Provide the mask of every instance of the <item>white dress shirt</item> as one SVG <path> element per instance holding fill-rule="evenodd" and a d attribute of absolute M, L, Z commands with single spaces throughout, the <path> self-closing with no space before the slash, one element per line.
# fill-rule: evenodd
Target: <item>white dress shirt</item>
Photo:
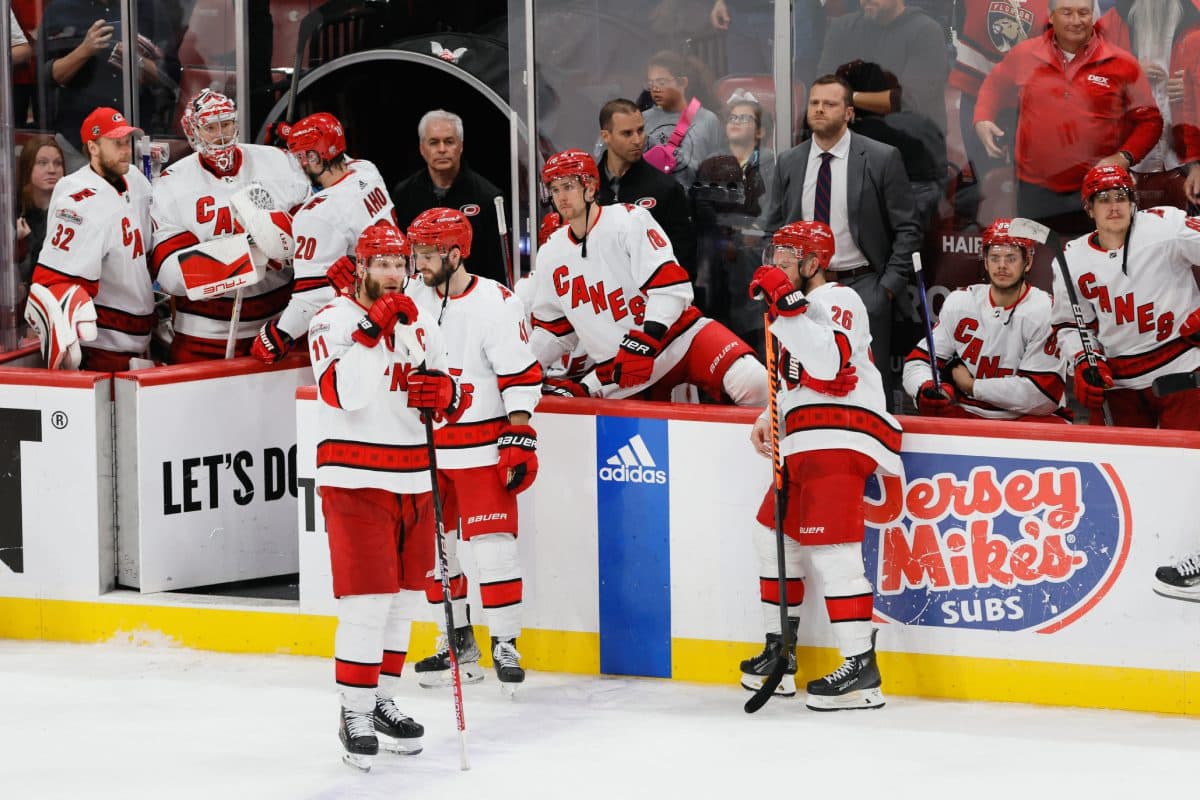
<path fill-rule="evenodd" d="M 834 271 L 853 269 L 867 265 L 868 260 L 855 243 L 849 227 L 848 213 L 847 173 L 851 131 L 847 128 L 840 139 L 829 151 L 834 157 L 830 162 L 831 178 L 830 217 L 829 223 L 835 238 L 836 251 L 829 268 Z M 805 220 L 813 220 L 817 179 L 822 160 L 820 155 L 824 152 L 813 140 L 802 192 L 802 209 Z"/>

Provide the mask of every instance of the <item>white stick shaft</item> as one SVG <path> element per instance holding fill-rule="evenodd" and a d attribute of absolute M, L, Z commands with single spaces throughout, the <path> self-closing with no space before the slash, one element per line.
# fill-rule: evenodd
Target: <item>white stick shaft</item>
<path fill-rule="evenodd" d="M 912 260 L 915 272 L 919 275 L 922 271 L 923 268 L 921 256 L 919 252 L 914 252 L 912 255 Z"/>
<path fill-rule="evenodd" d="M 235 291 L 233 311 L 232 312 L 226 346 L 225 358 L 229 359 L 234 357 L 237 334 L 237 329 L 239 324 L 243 295 L 243 290 L 240 288 Z"/>

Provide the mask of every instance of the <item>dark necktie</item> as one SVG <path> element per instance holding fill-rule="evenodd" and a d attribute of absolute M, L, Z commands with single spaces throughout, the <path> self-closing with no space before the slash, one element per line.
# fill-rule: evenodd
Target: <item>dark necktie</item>
<path fill-rule="evenodd" d="M 831 176 L 831 161 L 834 154 L 824 151 L 820 156 L 822 162 L 818 170 L 814 208 L 814 220 L 828 224 L 830 220 Z"/>

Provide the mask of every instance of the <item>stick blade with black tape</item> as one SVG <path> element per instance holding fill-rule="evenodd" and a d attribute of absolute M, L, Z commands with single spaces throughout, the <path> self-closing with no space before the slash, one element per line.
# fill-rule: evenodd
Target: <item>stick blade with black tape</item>
<path fill-rule="evenodd" d="M 1008 230 L 1009 236 L 1016 238 L 1023 238 L 1032 240 L 1040 244 L 1046 244 L 1051 234 L 1051 229 L 1043 224 L 1027 218 L 1018 217 L 1011 220 Z"/>

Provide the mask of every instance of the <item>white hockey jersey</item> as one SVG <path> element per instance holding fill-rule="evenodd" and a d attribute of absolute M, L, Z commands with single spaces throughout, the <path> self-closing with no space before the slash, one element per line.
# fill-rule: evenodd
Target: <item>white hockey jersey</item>
<path fill-rule="evenodd" d="M 533 413 L 541 397 L 542 371 L 528 344 L 529 334 L 522 303 L 510 290 L 492 279 L 473 275 L 470 284 L 462 294 L 450 296 L 443 308 L 443 296 L 417 278 L 410 282 L 407 291 L 425 314 L 438 321 L 446 346 L 450 371 L 458 380 L 462 392 L 471 394 L 471 402 L 458 422 L 439 429 L 435 434 L 440 469 L 457 469 L 493 465 L 499 457 L 496 441 L 512 412 Z"/>
<path fill-rule="evenodd" d="M 154 242 L 151 258 L 151 275 L 166 293 L 175 296 L 175 330 L 194 337 L 224 341 L 228 334 L 233 307 L 233 292 L 213 300 L 188 300 L 177 255 L 197 243 L 243 231 L 230 204 L 230 197 L 246 185 L 257 182 L 267 189 L 279 210 L 289 212 L 306 200 L 311 186 L 292 157 L 280 149 L 261 145 L 239 145 L 235 170 L 228 176 L 218 176 L 194 153 L 169 166 L 154 184 L 153 206 Z M 243 290 L 243 302 L 236 338 L 254 337 L 263 323 L 275 318 L 286 305 L 291 293 L 292 266 L 272 261 L 261 281 Z M 290 228 L 290 217 L 284 223 Z"/>
<path fill-rule="evenodd" d="M 646 210 L 628 203 L 599 207 L 600 216 L 586 238 L 587 258 L 583 258 L 581 243 L 567 225 L 554 232 L 538 252 L 533 279 L 532 329 L 530 343 L 534 354 L 543 366 L 551 366 L 581 344 L 601 370 L 610 365 L 626 332 L 649 321 L 660 322 L 668 329 L 650 381 L 645 385 L 620 389 L 609 383 L 602 388 L 593 374 L 584 382 L 594 394 L 617 398 L 639 393 L 671 369 L 686 353 L 686 344 L 707 321 L 692 305 L 693 289 L 686 271 L 678 264 L 667 236 Z"/>
<path fill-rule="evenodd" d="M 1188 217 L 1181 209 L 1160 207 L 1137 212 L 1128 244 L 1127 274 L 1122 271 L 1124 248 L 1106 252 L 1092 233 L 1069 242 L 1065 250 L 1066 262 L 1080 304 L 1085 325 L 1094 329 L 1114 377 L 1115 387 L 1143 390 L 1161 375 L 1200 370 L 1200 351 L 1178 336 L 1178 327 L 1200 304 L 1200 293 L 1192 272 L 1192 265 L 1200 263 L 1200 218 Z M 1071 370 L 1083 349 L 1058 263 L 1053 264 L 1054 305 L 1052 323 L 1058 334 L 1062 354 Z"/>
<path fill-rule="evenodd" d="M 422 312 L 408 329 L 398 327 L 394 335 L 369 348 L 352 340 L 352 335 L 367 309 L 350 297 L 340 296 L 313 315 L 308 332 L 312 364 L 318 387 L 320 436 L 317 446 L 317 485 L 350 488 L 376 488 L 403 494 L 431 491 L 426 432 L 418 411 L 407 407 L 407 376 L 424 361 L 429 369 L 448 371 L 443 340 L 434 319 Z M 406 342 L 411 334 L 425 352 L 413 351 Z"/>
<path fill-rule="evenodd" d="M 770 327 L 782 349 L 778 367 L 784 388 L 778 398 L 782 441 L 780 451 L 783 456 L 816 450 L 847 449 L 858 451 L 874 459 L 883 473 L 900 474 L 901 426 L 887 410 L 881 376 L 872 359 L 870 349 L 871 339 L 866 308 L 856 291 L 835 282 L 819 286 L 807 295 L 809 306 L 806 313 L 774 319 Z M 859 383 L 844 397 L 833 397 L 800 384 L 804 372 L 820 380 L 832 380 L 845 363 L 854 366 Z"/>
<path fill-rule="evenodd" d="M 154 299 L 147 258 L 150 241 L 150 216 L 151 186 L 142 173 L 131 167 L 124 177 L 124 192 L 117 189 L 87 165 L 60 180 L 54 188 L 48 210 L 46 235 L 32 281 L 44 285 L 69 283 L 81 285 L 93 299 L 97 314 L 98 337 L 86 346 L 114 352 L 141 354 L 147 349 L 154 322 Z"/>
<path fill-rule="evenodd" d="M 305 334 L 313 314 L 333 299 L 335 293 L 326 278 L 326 270 L 343 255 L 353 259 L 357 242 L 364 229 L 381 221 L 397 224 L 394 206 L 378 170 L 369 160 L 351 160 L 347 162 L 348 172 L 335 184 L 317 191 L 296 213 L 292 221 L 295 250 L 293 261 L 294 277 L 291 299 L 278 321 L 279 327 L 295 339 Z"/>
<path fill-rule="evenodd" d="M 995 306 L 988 284 L 977 284 L 954 291 L 946 298 L 933 331 L 934 344 L 940 373 L 952 359 L 960 359 L 974 378 L 972 397 L 962 397 L 959 402 L 964 410 L 987 419 L 1015 419 L 1024 415 L 1044 415 L 1053 413 L 1061 404 L 1064 388 L 1063 370 L 1055 339 L 1051 335 L 1051 297 L 1044 291 L 1027 284 L 1020 298 L 1010 307 Z M 922 340 L 907 357 L 903 374 L 905 392 L 915 399 L 921 386 L 932 379 L 926 342 Z M 952 383 L 948 374 L 942 372 L 941 380 Z"/>

